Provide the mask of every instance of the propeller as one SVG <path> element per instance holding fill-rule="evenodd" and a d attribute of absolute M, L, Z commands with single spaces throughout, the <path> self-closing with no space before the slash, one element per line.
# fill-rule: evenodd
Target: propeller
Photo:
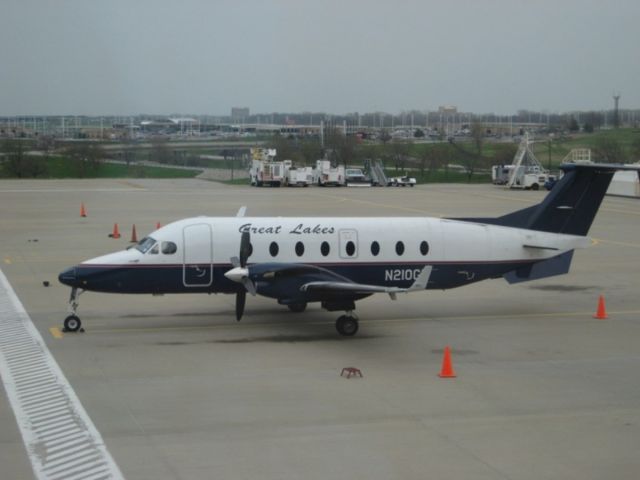
<path fill-rule="evenodd" d="M 253 251 L 250 242 L 250 232 L 243 232 L 241 237 L 239 257 L 231 257 L 230 261 L 233 267 L 232 269 L 225 273 L 225 277 L 243 285 L 244 289 L 238 290 L 236 297 L 236 318 L 239 322 L 243 315 L 246 299 L 246 291 L 255 296 L 256 294 L 256 287 L 249 277 L 249 270 L 246 266 L 247 260 Z"/>

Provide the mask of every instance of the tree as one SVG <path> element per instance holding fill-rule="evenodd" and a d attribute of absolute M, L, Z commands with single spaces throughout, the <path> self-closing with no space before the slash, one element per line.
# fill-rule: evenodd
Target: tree
<path fill-rule="evenodd" d="M 385 127 L 380 131 L 378 139 L 385 145 L 393 138 L 391 136 Z"/>
<path fill-rule="evenodd" d="M 496 150 L 493 161 L 497 165 L 507 165 L 513 163 L 513 158 L 518 150 L 518 146 L 513 143 L 508 143 L 504 144 L 499 144 L 495 146 Z"/>
<path fill-rule="evenodd" d="M 331 158 L 335 164 L 341 164 L 347 167 L 350 162 L 354 162 L 357 157 L 359 156 L 357 150 L 357 139 L 352 136 L 345 136 L 341 130 L 333 128 L 333 129 L 327 130 L 325 144 L 331 152 Z"/>
<path fill-rule="evenodd" d="M 391 145 L 391 156 L 395 166 L 396 173 L 400 172 L 404 173 L 406 162 L 408 158 L 409 148 L 407 143 L 400 141 L 394 141 Z"/>
<path fill-rule="evenodd" d="M 159 136 L 155 136 L 150 139 L 151 147 L 150 156 L 150 160 L 160 163 L 166 164 L 171 163 L 172 158 L 170 149 L 168 144 L 169 142 L 167 138 Z"/>
<path fill-rule="evenodd" d="M 579 131 L 579 127 L 578 123 L 576 119 L 573 115 L 571 115 L 568 121 L 568 123 L 567 127 L 570 132 L 575 132 Z"/>
<path fill-rule="evenodd" d="M 483 149 L 485 133 L 484 132 L 485 128 L 483 124 L 478 120 L 474 120 L 471 126 L 471 134 L 477 155 L 481 157 Z"/>
<path fill-rule="evenodd" d="M 42 176 L 46 173 L 46 158 L 35 157 L 27 154 L 25 142 L 21 140 L 16 140 L 8 139 L 3 142 L 2 150 L 4 154 L 3 169 L 8 177 L 27 178 Z"/>
<path fill-rule="evenodd" d="M 619 141 L 609 136 L 603 136 L 598 138 L 597 139 L 593 149 L 596 162 L 609 163 L 624 163 L 626 160 L 626 155 L 622 146 Z"/>
<path fill-rule="evenodd" d="M 630 148 L 631 161 L 640 161 L 640 137 L 635 137 L 631 143 Z"/>
<path fill-rule="evenodd" d="M 308 165 L 315 165 L 316 160 L 320 159 L 322 156 L 322 149 L 320 144 L 317 139 L 310 138 L 302 140 L 299 144 L 300 152 L 303 164 Z"/>
<path fill-rule="evenodd" d="M 421 129 L 416 129 L 414 132 L 414 138 L 424 138 L 425 136 L 425 134 L 423 130 Z"/>
<path fill-rule="evenodd" d="M 594 129 L 594 128 L 593 124 L 589 122 L 585 122 L 583 126 L 583 131 L 586 133 L 593 133 Z"/>
<path fill-rule="evenodd" d="M 104 150 L 100 144 L 85 142 L 74 143 L 67 146 L 66 151 L 68 158 L 71 163 L 76 175 L 80 177 L 83 177 L 91 173 L 95 173 L 100 167 L 105 156 Z"/>

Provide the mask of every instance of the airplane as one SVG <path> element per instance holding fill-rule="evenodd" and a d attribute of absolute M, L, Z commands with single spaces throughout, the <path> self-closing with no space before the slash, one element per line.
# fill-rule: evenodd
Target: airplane
<path fill-rule="evenodd" d="M 78 296 L 85 291 L 140 294 L 219 293 L 236 295 L 235 312 L 238 322 L 243 316 L 247 293 L 271 298 L 295 312 L 303 312 L 309 303 L 318 303 L 328 311 L 344 311 L 334 325 L 342 336 L 354 336 L 360 327 L 354 303 L 376 293 L 386 293 L 395 301 L 398 294 L 426 290 L 457 288 L 487 279 L 504 277 L 511 284 L 568 273 L 574 250 L 592 244 L 587 234 L 615 171 L 637 169 L 632 167 L 606 164 L 566 164 L 561 166 L 564 176 L 540 203 L 497 218 L 444 218 L 410 217 L 368 218 L 328 217 L 321 218 L 245 217 L 246 207 L 242 207 L 235 217 L 197 217 L 180 220 L 160 228 L 128 249 L 87 260 L 60 273 L 58 281 L 72 288 L 69 303 L 70 315 L 64 319 L 64 331 L 80 331 L 81 321 L 77 314 Z"/>

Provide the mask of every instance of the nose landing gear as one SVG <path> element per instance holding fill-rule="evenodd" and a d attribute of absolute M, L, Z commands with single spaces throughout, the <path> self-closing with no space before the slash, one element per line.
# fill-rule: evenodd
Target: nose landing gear
<path fill-rule="evenodd" d="M 62 332 L 84 332 L 84 330 L 81 326 L 81 319 L 77 316 L 76 311 L 79 304 L 78 299 L 80 295 L 85 291 L 80 289 L 79 291 L 77 287 L 73 287 L 71 291 L 69 302 L 69 310 L 71 314 L 64 319 Z"/>

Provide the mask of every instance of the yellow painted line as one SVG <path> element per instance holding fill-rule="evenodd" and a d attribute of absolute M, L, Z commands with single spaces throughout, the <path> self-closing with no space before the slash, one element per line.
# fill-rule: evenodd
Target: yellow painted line
<path fill-rule="evenodd" d="M 59 339 L 63 338 L 63 334 L 59 328 L 57 327 L 50 327 L 49 330 L 53 337 Z"/>
<path fill-rule="evenodd" d="M 594 239 L 594 244 L 602 243 L 605 244 L 609 244 L 628 247 L 635 248 L 640 248 L 640 244 L 629 243 L 625 242 L 621 242 L 609 240 L 599 239 L 598 240 Z"/>
<path fill-rule="evenodd" d="M 10 258 L 4 258 L 4 263 L 9 265 L 13 263 L 12 262 Z"/>

